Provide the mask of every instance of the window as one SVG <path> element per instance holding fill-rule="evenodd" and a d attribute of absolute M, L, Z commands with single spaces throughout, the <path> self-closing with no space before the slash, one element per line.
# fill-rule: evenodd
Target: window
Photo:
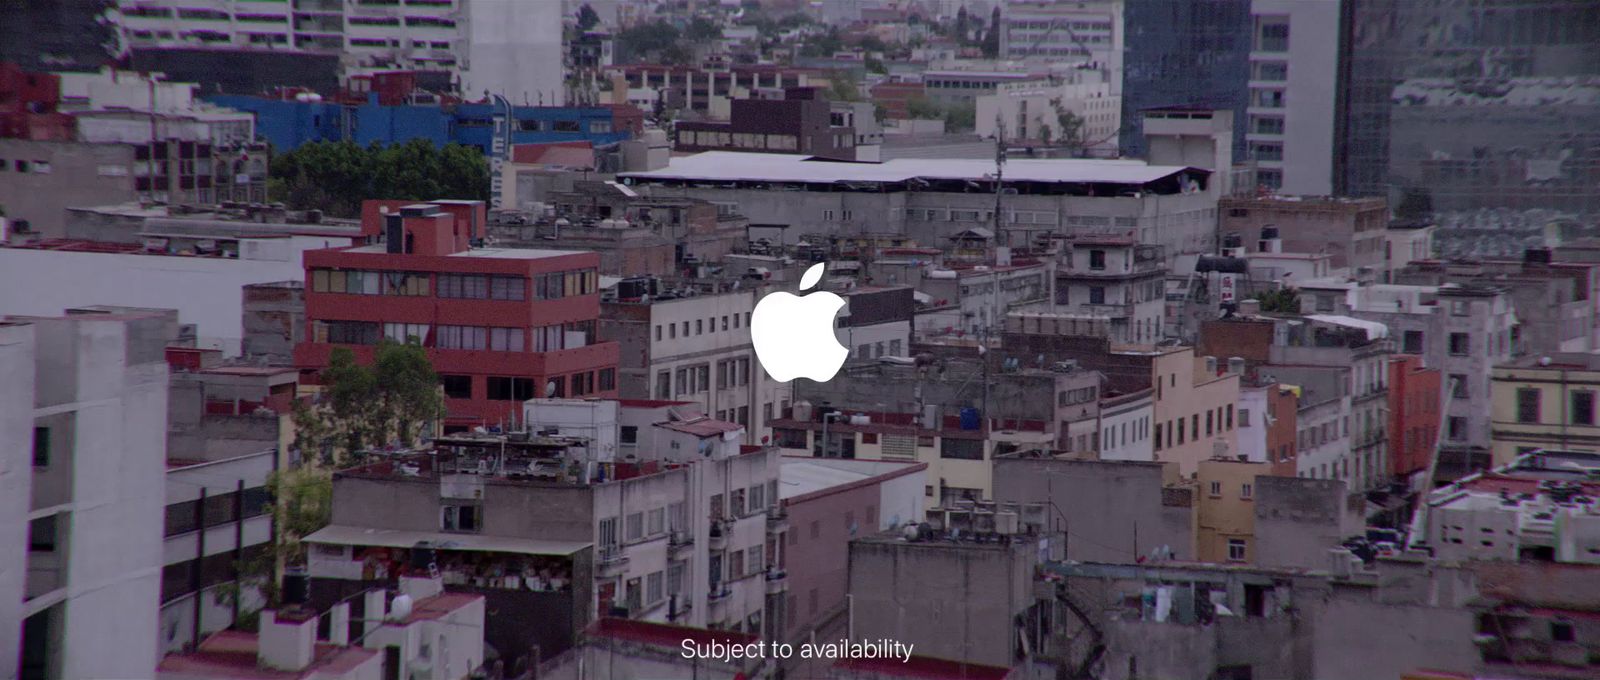
<path fill-rule="evenodd" d="M 525 350 L 524 338 L 525 334 L 523 328 L 490 328 L 489 333 L 489 349 L 495 351 L 509 351 L 520 352 Z"/>
<path fill-rule="evenodd" d="M 1258 50 L 1265 52 L 1286 52 L 1289 38 L 1289 25 L 1284 23 L 1261 24 L 1258 45 Z"/>
<path fill-rule="evenodd" d="M 738 518 L 744 516 L 746 512 L 746 491 L 743 489 L 735 489 L 730 493 L 729 500 L 729 513 L 730 517 Z"/>
<path fill-rule="evenodd" d="M 1239 411 L 1239 423 L 1240 427 L 1250 427 L 1250 410 L 1242 408 Z"/>
<path fill-rule="evenodd" d="M 1412 330 L 1410 331 L 1405 331 L 1403 335 L 1402 352 L 1409 354 L 1422 354 L 1424 351 L 1424 332 Z"/>
<path fill-rule="evenodd" d="M 1542 391 L 1538 389 L 1528 388 L 1521 388 L 1516 391 L 1517 407 L 1517 423 L 1540 423 L 1540 411 Z"/>
<path fill-rule="evenodd" d="M 1451 393 L 1453 398 L 1469 398 L 1468 376 L 1464 374 L 1451 374 L 1450 379 Z"/>
<path fill-rule="evenodd" d="M 656 571 L 648 575 L 646 580 L 645 597 L 645 604 L 652 605 L 660 601 L 664 598 L 664 572 L 660 571 Z"/>
<path fill-rule="evenodd" d="M 485 328 L 476 327 L 444 325 L 438 327 L 435 344 L 437 348 L 448 349 L 482 350 L 488 346 L 488 334 Z"/>
<path fill-rule="evenodd" d="M 1089 266 L 1091 270 L 1104 270 L 1106 267 L 1106 254 L 1105 250 L 1095 249 L 1089 251 Z"/>
<path fill-rule="evenodd" d="M 728 556 L 728 577 L 730 580 L 744 576 L 746 574 L 745 559 L 745 552 L 742 550 L 732 550 Z"/>
<path fill-rule="evenodd" d="M 1577 391 L 1571 393 L 1570 418 L 1571 424 L 1590 426 L 1595 425 L 1595 393 L 1591 391 Z"/>
<path fill-rule="evenodd" d="M 1575 642 L 1575 631 L 1574 626 L 1570 621 L 1555 620 L 1550 622 L 1550 633 L 1552 641 L 1557 642 Z"/>
<path fill-rule="evenodd" d="M 519 378 L 495 376 L 491 376 L 486 379 L 487 398 L 491 400 L 508 401 L 524 401 L 535 398 L 534 381 L 530 378 Z"/>
<path fill-rule="evenodd" d="M 440 374 L 440 381 L 447 398 L 464 399 L 472 399 L 472 380 L 470 375 L 448 375 Z"/>
<path fill-rule="evenodd" d="M 1089 304 L 1105 304 L 1105 288 L 1099 286 L 1089 287 Z"/>
<path fill-rule="evenodd" d="M 442 509 L 443 514 L 441 528 L 446 531 L 477 532 L 481 530 L 481 508 L 474 505 L 445 505 Z"/>
<path fill-rule="evenodd" d="M 753 512 L 759 511 L 765 509 L 766 504 L 765 495 L 765 487 L 759 484 L 749 487 L 748 493 L 749 509 Z"/>
<path fill-rule="evenodd" d="M 438 296 L 444 298 L 477 299 L 487 299 L 489 295 L 489 288 L 488 277 L 483 275 L 451 274 L 439 274 L 438 279 Z"/>
<path fill-rule="evenodd" d="M 655 340 L 658 342 L 662 341 L 663 337 L 663 328 L 661 324 L 655 324 Z"/>
<path fill-rule="evenodd" d="M 684 562 L 674 562 L 668 566 L 666 579 L 668 596 L 682 594 L 686 568 Z"/>
<path fill-rule="evenodd" d="M 33 467 L 47 467 L 50 463 L 50 429 L 46 427 L 35 427 L 33 445 Z"/>
<path fill-rule="evenodd" d="M 1449 353 L 1452 355 L 1463 356 L 1470 353 L 1470 336 L 1466 333 L 1451 333 L 1449 337 Z"/>
<path fill-rule="evenodd" d="M 1466 440 L 1468 433 L 1467 418 L 1458 416 L 1450 416 L 1447 421 L 1447 438 L 1454 441 Z"/>
<path fill-rule="evenodd" d="M 599 542 L 602 548 L 614 547 L 618 544 L 617 522 L 617 518 L 613 517 L 610 517 L 601 519 L 598 526 Z"/>
<path fill-rule="evenodd" d="M 1222 483 L 1219 481 L 1211 481 L 1209 485 L 1209 495 L 1213 497 L 1220 497 L 1222 494 Z"/>
<path fill-rule="evenodd" d="M 1249 483 L 1242 483 L 1241 487 L 1240 498 L 1243 499 L 1249 499 L 1253 498 L 1253 484 Z"/>
<path fill-rule="evenodd" d="M 1246 561 L 1246 545 L 1244 539 L 1228 539 L 1227 547 L 1228 557 L 1228 561 L 1239 562 Z"/>
<path fill-rule="evenodd" d="M 773 436 L 775 444 L 778 448 L 789 449 L 808 449 L 808 431 L 799 429 L 773 428 Z"/>
<path fill-rule="evenodd" d="M 972 439 L 956 439 L 947 437 L 941 439 L 940 446 L 941 446 L 940 457 L 948 459 L 983 460 L 983 441 Z"/>
<path fill-rule="evenodd" d="M 620 426 L 620 439 L 622 444 L 636 444 L 638 439 L 638 426 Z"/>
<path fill-rule="evenodd" d="M 636 512 L 627 515 L 625 525 L 625 537 L 627 541 L 636 541 L 642 539 L 644 532 L 644 518 L 642 512 Z"/>
<path fill-rule="evenodd" d="M 1231 430 L 1233 428 L 1234 412 L 1234 407 L 1231 403 L 1225 406 L 1225 429 Z"/>

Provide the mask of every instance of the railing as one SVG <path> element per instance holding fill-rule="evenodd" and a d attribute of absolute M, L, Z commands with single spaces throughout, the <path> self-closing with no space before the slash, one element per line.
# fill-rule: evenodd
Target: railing
<path fill-rule="evenodd" d="M 1134 305 L 1130 303 L 1112 304 L 1085 303 L 1078 305 L 1079 313 L 1090 315 L 1097 315 L 1115 318 L 1127 318 L 1134 315 Z"/>

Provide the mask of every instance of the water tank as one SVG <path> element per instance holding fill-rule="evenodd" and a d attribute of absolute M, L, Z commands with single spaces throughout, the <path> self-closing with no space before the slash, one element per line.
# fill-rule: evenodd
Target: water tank
<path fill-rule="evenodd" d="M 400 594 L 393 599 L 390 605 L 389 619 L 393 621 L 404 621 L 408 619 L 413 610 L 414 602 L 412 596 L 405 594 Z"/>
<path fill-rule="evenodd" d="M 869 425 L 871 422 L 870 416 L 862 414 L 855 414 L 850 416 L 849 421 L 850 425 Z"/>
<path fill-rule="evenodd" d="M 813 408 L 811 403 L 807 401 L 798 401 L 793 404 L 792 411 L 792 418 L 797 421 L 808 422 L 813 420 Z"/>
<path fill-rule="evenodd" d="M 963 407 L 959 414 L 959 425 L 961 430 L 975 431 L 980 429 L 981 418 L 979 409 L 972 407 Z"/>
<path fill-rule="evenodd" d="M 282 586 L 283 590 L 282 597 L 282 603 L 286 605 L 297 604 L 307 604 L 310 600 L 310 585 L 308 572 L 300 569 L 289 569 L 284 573 Z"/>

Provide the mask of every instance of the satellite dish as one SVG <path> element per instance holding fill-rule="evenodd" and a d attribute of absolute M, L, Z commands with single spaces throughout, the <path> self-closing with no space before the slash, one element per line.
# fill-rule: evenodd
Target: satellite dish
<path fill-rule="evenodd" d="M 404 621 L 408 619 L 413 609 L 413 600 L 411 596 L 407 594 L 400 594 L 393 599 L 391 606 L 389 617 L 390 621 Z"/>

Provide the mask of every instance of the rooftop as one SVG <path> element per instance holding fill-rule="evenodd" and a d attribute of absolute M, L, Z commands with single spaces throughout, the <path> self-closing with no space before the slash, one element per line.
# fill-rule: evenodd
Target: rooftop
<path fill-rule="evenodd" d="M 329 525 L 304 538 L 303 542 L 315 544 L 399 548 L 411 548 L 422 542 L 429 542 L 436 550 L 513 553 L 531 555 L 569 556 L 589 547 L 593 543 L 469 534 L 392 530 L 340 525 Z"/>
<path fill-rule="evenodd" d="M 786 456 L 781 459 L 779 483 L 779 495 L 781 499 L 788 500 L 828 491 L 839 490 L 862 483 L 884 480 L 925 469 L 927 465 L 911 461 L 896 461 L 857 459 L 830 459 L 794 456 Z"/>
<path fill-rule="evenodd" d="M 580 252 L 548 249 L 516 248 L 473 248 L 448 255 L 450 257 L 483 258 L 514 259 L 523 259 L 532 260 L 574 255 Z M 382 243 L 349 248 L 343 251 L 349 253 L 376 254 L 388 254 L 387 246 Z"/>
<path fill-rule="evenodd" d="M 649 180 L 750 181 L 809 183 L 853 182 L 899 183 L 915 179 L 984 181 L 993 176 L 994 161 L 987 159 L 897 159 L 879 163 L 836 162 L 801 155 L 712 151 L 671 159 L 667 168 L 618 175 L 625 178 Z M 1208 171 L 1184 166 L 1153 166 L 1140 161 L 1076 159 L 1011 159 L 1006 164 L 1005 179 L 1010 182 L 1143 184 L 1188 172 L 1204 174 Z"/>
<path fill-rule="evenodd" d="M 257 634 L 238 630 L 224 630 L 214 634 L 201 643 L 195 652 L 167 655 L 157 667 L 158 676 L 193 678 L 227 678 L 231 680 L 279 680 L 295 678 L 340 677 L 351 672 L 378 654 L 378 650 L 349 646 L 343 647 L 326 643 L 316 644 L 312 665 L 301 671 L 285 671 L 263 668 L 258 663 L 259 641 Z"/>
<path fill-rule="evenodd" d="M 1513 368 L 1558 371 L 1600 371 L 1600 354 L 1574 353 L 1557 353 L 1545 355 L 1532 355 L 1521 357 L 1501 366 L 1500 368 Z"/>
<path fill-rule="evenodd" d="M 834 664 L 833 669 L 864 673 L 864 677 L 879 678 L 906 678 L 930 680 L 1004 680 L 1010 676 L 1011 669 L 922 656 L 913 656 L 903 662 L 897 658 L 871 659 L 842 659 Z"/>
<path fill-rule="evenodd" d="M 606 617 L 598 620 L 585 631 L 584 636 L 590 638 L 605 638 L 668 647 L 678 651 L 685 640 L 701 644 L 708 644 L 715 641 L 727 644 L 745 644 L 757 641 L 759 636 L 730 631 L 705 629 Z"/>

